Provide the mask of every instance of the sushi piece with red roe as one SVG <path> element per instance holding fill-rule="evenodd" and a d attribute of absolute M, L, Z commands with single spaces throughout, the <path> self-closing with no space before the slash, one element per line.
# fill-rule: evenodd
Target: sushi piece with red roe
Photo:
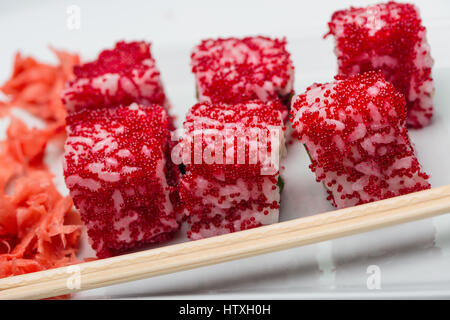
<path fill-rule="evenodd" d="M 184 213 L 190 226 L 188 237 L 194 240 L 252 228 L 277 222 L 279 215 L 280 189 L 279 180 L 279 160 L 284 151 L 284 128 L 279 101 L 269 102 L 254 101 L 245 103 L 231 105 L 205 102 L 194 105 L 187 115 L 184 125 L 184 135 L 178 155 L 186 168 L 180 184 L 180 197 L 184 207 Z"/>
<path fill-rule="evenodd" d="M 169 120 L 165 109 L 156 105 L 143 106 L 135 103 L 131 105 L 80 111 L 69 114 L 67 121 L 68 138 L 65 145 L 64 175 L 66 184 L 86 226 L 93 248 L 101 258 L 119 254 L 148 244 L 168 240 L 179 227 L 179 221 L 170 198 L 171 187 L 168 182 L 169 169 L 168 169 L 170 141 Z"/>
<path fill-rule="evenodd" d="M 122 41 L 117 43 L 113 49 L 102 51 L 96 60 L 74 67 L 75 80 L 69 82 L 61 97 L 69 113 L 79 111 L 83 109 L 90 109 L 120 105 L 129 105 L 135 102 L 141 104 L 157 104 L 169 109 L 169 103 L 164 92 L 159 71 L 150 50 L 150 43 L 142 42 L 126 42 Z"/>
<path fill-rule="evenodd" d="M 420 128 L 428 125 L 431 121 L 433 113 L 433 99 L 434 87 L 431 71 L 434 62 L 430 54 L 430 47 L 426 38 L 426 29 L 422 23 L 418 8 L 412 4 L 399 3 L 391 2 L 374 5 L 363 8 L 351 8 L 335 12 L 329 23 L 329 33 L 335 37 L 335 52 L 338 59 L 339 75 L 351 75 L 364 72 L 381 70 L 388 81 L 393 83 L 398 90 L 406 96 L 407 115 L 406 122 L 409 127 Z"/>
<path fill-rule="evenodd" d="M 261 36 L 240 38 L 224 38 L 203 40 L 199 45 L 195 47 L 191 55 L 191 61 L 192 71 L 195 76 L 198 100 L 202 102 L 223 103 L 231 104 L 242 103 L 257 99 L 265 102 L 275 99 L 280 99 L 284 105 L 283 109 L 286 115 L 293 94 L 294 68 L 290 55 L 286 48 L 286 39 L 273 39 Z"/>
<path fill-rule="evenodd" d="M 299 139 L 305 146 L 311 158 L 310 168 L 315 174 L 318 182 L 322 182 L 328 191 L 330 201 L 338 208 L 343 208 L 401 195 L 430 188 L 429 177 L 421 168 L 409 139 L 405 123 L 406 113 L 404 96 L 395 89 L 392 84 L 386 81 L 381 73 L 373 71 L 348 77 L 337 76 L 335 82 L 313 85 L 304 93 L 294 98 L 292 108 L 292 124 L 297 133 Z"/>

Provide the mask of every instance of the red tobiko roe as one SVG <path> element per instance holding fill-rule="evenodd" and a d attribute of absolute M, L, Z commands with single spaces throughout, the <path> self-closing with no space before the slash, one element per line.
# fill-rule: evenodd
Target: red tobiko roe
<path fill-rule="evenodd" d="M 291 120 L 299 140 L 304 143 L 312 161 L 310 168 L 315 174 L 318 182 L 323 182 L 329 193 L 329 199 L 338 209 L 392 197 L 430 188 L 428 181 L 429 176 L 422 171 L 410 142 L 405 124 L 406 113 L 404 96 L 395 89 L 392 84 L 386 81 L 381 73 L 372 72 L 347 77 L 337 76 L 335 82 L 323 84 L 315 84 L 307 89 L 305 93 L 294 97 L 291 113 Z"/>
<path fill-rule="evenodd" d="M 397 89 L 405 95 L 407 104 L 407 126 L 418 128 L 428 125 L 431 120 L 433 112 L 432 96 L 434 91 L 433 80 L 431 76 L 433 61 L 430 54 L 430 48 L 426 39 L 426 30 L 421 21 L 418 8 L 411 4 L 389 2 L 361 8 L 352 8 L 345 10 L 341 10 L 334 13 L 329 24 L 329 34 L 334 35 L 336 44 L 335 50 L 338 60 L 339 74 L 350 75 L 371 71 L 381 70 L 388 81 L 392 82 Z"/>
<path fill-rule="evenodd" d="M 83 78 L 90 78 L 100 76 L 109 73 L 116 73 L 124 75 L 131 72 L 136 68 L 142 68 L 141 63 L 145 60 L 151 58 L 150 45 L 149 43 L 141 42 L 131 42 L 127 43 L 123 41 L 116 43 L 115 48 L 111 50 L 103 50 L 95 61 L 76 66 L 74 68 L 74 73 L 76 77 Z"/>
<path fill-rule="evenodd" d="M 284 149 L 283 136 L 283 122 L 278 101 L 270 102 L 253 101 L 245 103 L 232 105 L 223 104 L 199 103 L 191 108 L 184 123 L 185 134 L 182 143 L 185 152 L 184 163 L 187 171 L 182 177 L 180 185 L 180 195 L 184 208 L 184 212 L 191 227 L 187 234 L 190 239 L 198 239 L 251 228 L 273 223 L 278 221 L 279 211 L 280 189 L 278 185 L 279 169 L 277 168 L 270 172 L 264 172 L 263 165 L 274 151 L 276 157 L 280 157 Z M 252 163 L 250 159 L 250 145 L 254 142 L 258 145 L 258 150 L 263 151 L 266 146 L 268 151 L 267 156 L 259 154 L 257 160 Z M 279 129 L 279 145 L 273 145 L 269 137 L 269 126 Z M 261 136 L 252 140 L 246 129 L 260 130 Z M 212 151 L 213 161 L 208 160 L 205 155 L 208 151 Z M 243 151 L 244 157 L 239 160 L 239 150 Z M 201 159 L 195 158 L 200 153 Z M 195 144 L 200 141 L 199 147 Z"/>
<path fill-rule="evenodd" d="M 62 100 L 69 112 L 76 112 L 85 109 L 94 109 L 100 106 L 105 107 L 120 105 L 128 105 L 134 102 L 142 104 L 155 104 L 162 105 L 168 110 L 170 106 L 164 92 L 160 77 L 160 73 L 150 51 L 150 44 L 145 42 L 122 42 L 117 43 L 113 50 L 103 50 L 95 61 L 74 67 L 75 79 L 67 84 L 66 88 L 62 95 Z"/>
<path fill-rule="evenodd" d="M 72 113 L 67 118 L 68 137 L 65 147 L 64 175 L 66 184 L 86 226 L 93 248 L 101 258 L 123 253 L 150 243 L 163 241 L 170 238 L 179 227 L 179 219 L 171 195 L 177 192 L 169 182 L 173 177 L 170 157 L 170 141 L 169 120 L 165 109 L 156 105 L 144 106 L 135 104 L 128 106 L 102 108 Z"/>
<path fill-rule="evenodd" d="M 294 69 L 289 53 L 286 49 L 286 39 L 272 39 L 267 37 L 257 36 L 256 37 L 208 39 L 203 41 L 195 47 L 191 55 L 191 61 L 192 71 L 196 78 L 197 92 L 199 101 L 203 101 L 232 104 L 245 102 L 258 99 L 264 101 L 279 99 L 283 102 L 284 110 L 289 106 L 293 91 Z"/>

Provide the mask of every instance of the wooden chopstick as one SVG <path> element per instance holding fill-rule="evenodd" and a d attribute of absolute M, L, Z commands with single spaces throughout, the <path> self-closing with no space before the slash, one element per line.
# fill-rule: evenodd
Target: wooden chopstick
<path fill-rule="evenodd" d="M 18 276 L 0 279 L 0 299 L 39 299 L 141 279 L 219 263 L 328 240 L 389 226 L 439 215 L 450 212 L 450 185 L 350 208 L 343 209 L 244 231 L 191 242 L 183 243 L 95 261 L 78 264 L 76 270 L 80 276 L 80 288 L 69 288 L 66 281 L 74 275 L 68 267 L 59 268 Z"/>

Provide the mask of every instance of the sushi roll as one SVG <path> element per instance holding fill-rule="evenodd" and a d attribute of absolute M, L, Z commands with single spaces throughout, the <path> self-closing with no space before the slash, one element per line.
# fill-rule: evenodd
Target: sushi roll
<path fill-rule="evenodd" d="M 186 168 L 180 184 L 180 196 L 190 228 L 187 236 L 193 240 L 252 228 L 273 223 L 278 221 L 280 196 L 279 169 L 279 160 L 284 150 L 284 128 L 279 101 L 269 102 L 254 101 L 245 103 L 231 105 L 205 102 L 194 105 L 187 115 L 184 125 L 184 136 L 181 144 L 182 152 L 178 154 Z"/>
<path fill-rule="evenodd" d="M 157 104 L 169 109 L 169 103 L 164 93 L 160 77 L 160 73 L 150 52 L 150 44 L 145 42 L 122 42 L 117 43 L 113 49 L 102 51 L 95 61 L 74 67 L 75 79 L 68 83 L 62 95 L 62 100 L 69 112 L 76 112 L 86 108 L 90 109 L 120 105 L 129 105 L 134 102 L 141 104 Z"/>
<path fill-rule="evenodd" d="M 97 252 L 97 256 L 101 258 L 119 254 L 147 244 L 168 240 L 179 227 L 178 217 L 170 198 L 172 188 L 168 182 L 170 171 L 168 165 L 171 161 L 168 157 L 170 145 L 169 119 L 164 108 L 156 105 L 143 106 L 134 103 L 128 106 L 122 106 L 79 111 L 69 114 L 67 121 L 68 136 L 65 146 L 64 170 L 65 182 L 87 228 L 93 249 Z"/>
<path fill-rule="evenodd" d="M 381 73 L 373 71 L 348 77 L 337 76 L 335 82 L 322 84 L 314 84 L 303 94 L 296 96 L 293 100 L 291 121 L 300 141 L 304 144 L 311 158 L 310 168 L 315 174 L 318 182 L 322 182 L 328 191 L 330 201 L 338 208 L 343 208 L 401 195 L 430 188 L 428 181 L 429 176 L 422 171 L 410 142 L 405 124 L 406 113 L 404 96 L 395 89 L 392 84 L 386 81 Z"/>
<path fill-rule="evenodd" d="M 198 100 L 204 102 L 235 104 L 257 99 L 265 102 L 275 99 L 281 99 L 286 116 L 293 93 L 294 69 L 289 53 L 286 49 L 286 39 L 272 39 L 267 37 L 255 36 L 256 37 L 216 39 L 203 40 L 193 51 L 191 55 L 191 61 L 192 71 L 195 76 Z"/>
<path fill-rule="evenodd" d="M 430 47 L 426 38 L 426 30 L 421 21 L 418 8 L 411 4 L 389 2 L 361 8 L 354 8 L 338 11 L 333 14 L 329 25 L 329 33 L 335 37 L 335 51 L 338 60 L 339 74 L 344 75 L 351 75 L 364 72 L 381 70 L 388 81 L 393 83 L 396 88 L 406 96 L 407 117 L 406 122 L 409 127 L 420 128 L 430 124 L 433 113 L 433 103 L 432 99 L 434 88 L 431 72 L 433 64 L 433 60 L 430 54 Z"/>

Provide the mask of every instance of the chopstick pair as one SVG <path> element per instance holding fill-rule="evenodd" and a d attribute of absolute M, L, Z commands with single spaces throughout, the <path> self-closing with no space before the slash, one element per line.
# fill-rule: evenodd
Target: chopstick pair
<path fill-rule="evenodd" d="M 143 251 L 100 260 L 23 275 L 0 279 L 0 299 L 37 299 L 55 296 L 171 273 L 286 249 L 315 243 L 426 218 L 450 212 L 450 185 L 445 186 L 349 208 L 329 212 L 230 234 Z"/>

